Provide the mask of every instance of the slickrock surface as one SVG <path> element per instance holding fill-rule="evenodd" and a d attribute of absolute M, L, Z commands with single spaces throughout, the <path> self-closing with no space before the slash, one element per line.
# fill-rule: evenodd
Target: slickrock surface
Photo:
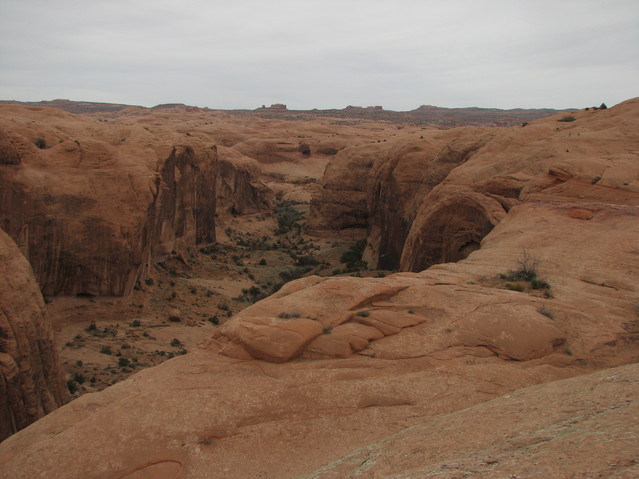
<path fill-rule="evenodd" d="M 286 284 L 280 291 L 236 314 L 197 350 L 145 370 L 101 392 L 84 395 L 0 443 L 0 471 L 8 477 L 31 479 L 40 477 L 122 479 L 365 477 L 593 477 L 633 478 L 637 476 L 639 324 L 639 181 L 638 144 L 639 100 L 631 100 L 608 110 L 574 112 L 575 121 L 565 122 L 556 117 L 505 130 L 445 131 L 403 131 L 389 142 L 352 143 L 334 156 L 322 186 L 345 184 L 346 188 L 322 192 L 344 207 L 326 221 L 331 227 L 366 226 L 374 234 L 367 255 L 380 261 L 399 261 L 404 272 L 373 278 L 311 276 Z M 328 156 L 309 166 L 287 145 L 280 145 L 282 159 L 273 166 L 292 169 L 300 180 Z M 227 148 L 243 142 L 242 154 L 257 156 L 282 135 L 269 135 L 259 142 L 246 133 L 227 141 Z M 370 189 L 373 185 L 393 200 L 391 210 L 379 212 L 386 205 Z M 522 278 L 521 268 L 531 260 L 537 275 Z M 196 138 L 205 137 L 205 127 L 188 132 Z M 314 212 L 332 212 L 319 201 Z M 343 158 L 351 171 L 340 170 L 338 159 Z M 411 184 L 412 171 L 421 172 Z"/>
<path fill-rule="evenodd" d="M 10 237 L 0 229 L 0 328 L 0 441 L 61 406 L 68 400 L 68 393 L 59 361 L 58 353 L 54 346 L 52 325 L 45 309 L 42 297 L 30 266 Z"/>
<path fill-rule="evenodd" d="M 422 479 L 435 477 L 445 479 L 464 477 L 501 478 L 565 477 L 631 479 L 639 476 L 639 459 L 637 455 L 637 440 L 639 436 L 639 366 L 635 364 L 601 372 L 523 389 L 490 401 L 451 414 L 441 415 L 359 449 L 304 477 L 309 479 L 350 478 Z"/>

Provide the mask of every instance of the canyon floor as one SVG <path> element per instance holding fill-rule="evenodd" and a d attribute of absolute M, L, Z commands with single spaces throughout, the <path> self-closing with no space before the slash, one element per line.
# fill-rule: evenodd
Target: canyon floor
<path fill-rule="evenodd" d="M 286 281 L 309 275 L 375 277 L 385 276 L 392 271 L 370 270 L 362 264 L 350 271 L 346 263 L 340 261 L 344 254 L 356 247 L 356 240 L 341 238 L 337 234 L 332 238 L 311 236 L 303 232 L 310 204 L 283 199 L 273 214 L 259 213 L 251 215 L 221 218 L 218 233 L 219 242 L 199 245 L 179 255 L 174 255 L 157 265 L 147 279 L 138 286 L 131 296 L 124 297 L 60 296 L 47 299 L 50 316 L 55 319 L 56 342 L 73 396 L 99 391 L 128 377 L 144 368 L 153 366 L 194 349 L 203 341 L 208 338 L 235 313 L 278 290 Z M 294 211 L 289 231 L 278 231 L 277 218 Z"/>

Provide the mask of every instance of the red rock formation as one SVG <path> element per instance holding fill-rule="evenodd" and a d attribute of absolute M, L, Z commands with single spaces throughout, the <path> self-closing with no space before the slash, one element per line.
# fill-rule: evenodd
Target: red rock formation
<path fill-rule="evenodd" d="M 22 249 L 30 262 L 44 295 L 66 294 L 126 295 L 143 276 L 151 263 L 174 250 L 201 242 L 214 240 L 216 161 L 216 149 L 201 145 L 193 146 L 153 145 L 153 141 L 161 141 L 141 129 L 129 143 L 121 139 L 114 145 L 111 135 L 119 133 L 105 126 L 100 139 L 93 139 L 88 120 L 47 109 L 38 122 L 14 125 L 7 121 L 0 148 L 0 224 Z M 25 135 L 38 135 L 38 128 L 52 128 L 44 122 L 48 117 L 51 123 L 64 122 L 81 139 L 74 141 L 63 140 L 60 130 L 48 134 L 49 149 L 37 149 Z M 5 116 L 34 115 L 33 109 L 6 108 Z"/>
<path fill-rule="evenodd" d="M 233 214 L 247 214 L 262 211 L 270 211 L 272 207 L 272 193 L 269 188 L 260 181 L 260 167 L 256 160 L 245 156 L 229 148 L 220 146 L 217 148 L 218 154 L 218 172 L 216 185 L 217 203 L 217 211 L 224 211 Z"/>
<path fill-rule="evenodd" d="M 69 399 L 53 338 L 53 331 L 47 315 L 42 297 L 30 266 L 10 237 L 0 230 L 0 312 L 0 441 L 59 407 Z"/>
<path fill-rule="evenodd" d="M 435 477 L 445 479 L 468 476 L 484 477 L 584 477 L 631 478 L 639 472 L 633 438 L 639 433 L 637 422 L 629 419 L 639 416 L 636 381 L 639 365 L 635 364 L 611 370 L 524 389 L 468 409 L 434 418 L 347 455 L 304 477 L 309 479 L 406 477 L 417 478 Z"/>
<path fill-rule="evenodd" d="M 375 161 L 379 157 L 386 147 L 375 143 L 345 148 L 332 158 L 327 166 L 321 183 L 322 187 L 319 195 L 313 198 L 307 227 L 309 231 L 336 230 L 351 228 L 365 228 L 368 223 L 368 212 L 366 204 L 366 194 L 369 175 Z"/>
<path fill-rule="evenodd" d="M 398 269 L 404 245 L 417 211 L 423 200 L 432 189 L 445 179 L 451 170 L 463 163 L 495 134 L 492 130 L 487 131 L 470 128 L 463 128 L 435 136 L 429 140 L 400 139 L 390 150 L 377 161 L 370 173 L 367 191 L 367 205 L 369 216 L 368 253 L 369 265 L 374 268 L 391 269 Z M 459 255 L 455 259 L 461 259 L 466 256 Z"/>
<path fill-rule="evenodd" d="M 630 159 L 637 146 L 637 137 L 639 100 L 631 100 L 607 110 L 578 112 L 576 121 L 567 126 L 556 117 L 540 120 L 527 126 L 505 129 L 475 152 L 463 166 L 452 171 L 442 183 L 423 199 L 404 246 L 400 266 L 403 271 L 420 271 L 434 264 L 462 259 L 479 247 L 482 238 L 503 218 L 511 207 L 521 202 L 548 202 L 577 201 L 607 204 L 639 204 L 639 167 Z"/>
<path fill-rule="evenodd" d="M 636 467 L 636 421 L 637 409 L 636 364 L 587 376 L 592 370 L 639 362 L 637 314 L 639 211 L 639 167 L 636 163 L 636 101 L 615 109 L 579 114 L 574 124 L 527 125 L 525 137 L 511 129 L 486 143 L 426 196 L 434 201 L 421 203 L 407 241 L 413 265 L 440 246 L 416 241 L 431 221 L 442 227 L 442 242 L 455 237 L 460 228 L 475 229 L 474 213 L 497 223 L 481 241 L 482 247 L 460 262 L 435 265 L 418 273 L 399 273 L 383 278 L 305 278 L 285 285 L 278 293 L 242 311 L 220 328 L 219 334 L 200 349 L 141 372 L 97 394 L 85 395 L 0 444 L 0 468 L 7 477 L 29 479 L 54 473 L 60 479 L 76 477 L 139 478 L 218 477 L 228 479 L 253 477 L 376 477 L 437 475 L 450 478 L 467 473 L 504 476 L 541 471 L 547 478 L 560 475 L 632 477 Z M 553 287 L 550 292 L 508 290 L 498 275 L 516 267 L 522 250 L 539 259 L 538 274 Z M 441 211 L 448 200 L 462 221 L 444 222 L 446 215 L 420 214 Z M 559 152 L 576 148 L 574 160 Z M 462 207 L 472 200 L 475 210 L 468 212 Z"/>

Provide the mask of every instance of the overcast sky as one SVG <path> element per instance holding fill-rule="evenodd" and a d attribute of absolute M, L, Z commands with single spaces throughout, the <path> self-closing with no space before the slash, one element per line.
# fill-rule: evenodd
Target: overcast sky
<path fill-rule="evenodd" d="M 162 103 L 182 103 L 213 108 L 256 108 L 263 104 L 284 103 L 291 109 L 342 108 L 348 105 L 382 105 L 386 109 L 409 110 L 425 104 L 449 107 L 562 108 L 591 106 L 606 102 L 609 106 L 639 95 L 639 0 L 263 0 L 104 0 L 0 0 L 0 99 L 34 101 L 62 98 L 153 106 Z"/>

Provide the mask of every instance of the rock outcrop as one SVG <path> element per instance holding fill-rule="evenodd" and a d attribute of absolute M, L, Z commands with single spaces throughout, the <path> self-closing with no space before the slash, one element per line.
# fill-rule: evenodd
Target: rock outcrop
<path fill-rule="evenodd" d="M 492 130 L 485 131 L 471 128 L 461 128 L 435 136 L 431 139 L 420 139 L 404 138 L 397 141 L 375 164 L 371 171 L 367 189 L 368 229 L 368 261 L 370 267 L 390 270 L 398 268 L 405 242 L 420 205 L 434 187 L 443 181 L 451 170 L 463 163 L 496 133 Z"/>
<path fill-rule="evenodd" d="M 30 266 L 15 244 L 7 234 L 0 230 L 0 329 L 0 441 L 20 430 L 64 404 L 69 398 L 53 339 L 53 331 L 46 312 L 43 299 Z"/>
<path fill-rule="evenodd" d="M 570 199 L 608 203 L 635 204 L 639 192 L 636 184 L 637 166 L 631 159 L 636 148 L 637 109 L 639 100 L 630 100 L 611 109 L 575 112 L 575 122 L 561 121 L 565 115 L 546 118 L 527 125 L 503 129 L 460 128 L 443 132 L 427 132 L 419 139 L 409 136 L 399 137 L 391 143 L 371 144 L 348 148 L 333 158 L 327 167 L 320 192 L 313 198 L 311 220 L 308 225 L 310 231 L 339 230 L 352 227 L 367 228 L 368 246 L 365 257 L 372 268 L 397 269 L 404 271 L 420 271 L 434 264 L 461 260 L 480 247 L 481 241 L 506 215 L 512 206 L 529 201 L 562 201 Z"/>
<path fill-rule="evenodd" d="M 386 148 L 377 143 L 357 146 L 349 147 L 339 152 L 328 164 L 321 182 L 322 188 L 317 196 L 311 201 L 311 212 L 307 227 L 309 231 L 317 232 L 323 230 L 340 230 L 350 228 L 366 228 L 368 224 L 368 211 L 366 203 L 367 190 L 370 172 L 376 160 Z"/>
<path fill-rule="evenodd" d="M 637 401 L 639 365 L 635 364 L 602 372 L 524 389 L 467 409 L 428 420 L 416 426 L 352 452 L 304 477 L 309 479 L 350 478 L 418 478 L 435 477 L 443 479 L 471 476 L 487 478 L 506 477 L 541 477 L 625 478 L 636 477 L 639 472 L 634 439 L 639 432 L 637 421 L 627 419 L 639 416 L 639 405 Z"/>
<path fill-rule="evenodd" d="M 636 477 L 636 444 L 637 386 L 639 323 L 637 308 L 639 215 L 636 122 L 636 100 L 605 111 L 576 113 L 576 122 L 541 124 L 499 133 L 469 156 L 461 153 L 458 165 L 420 201 L 401 259 L 410 270 L 437 257 L 463 260 L 381 278 L 305 278 L 286 284 L 278 293 L 242 311 L 219 328 L 218 333 L 197 350 L 142 371 L 100 393 L 82 396 L 0 444 L 0 470 L 10 478 L 93 477 L 108 479 L 207 477 L 228 479 L 254 477 L 419 477 L 433 474 L 449 478 L 472 474 L 503 476 L 527 474 L 622 477 Z M 523 250 L 535 260 L 537 284 L 512 275 Z M 442 248 L 423 237 L 432 221 L 442 229 L 441 243 L 460 238 L 452 249 Z M 463 219 L 446 222 L 428 211 L 448 211 Z M 575 149 L 574 160 L 557 161 L 557 153 Z M 586 373 L 628 364 L 620 369 Z"/>
<path fill-rule="evenodd" d="M 4 132 L 0 140 L 0 224 L 16 242 L 30 262 L 43 293 L 49 295 L 65 294 L 127 295 L 145 274 L 151 263 L 174 251 L 201 242 L 215 240 L 215 212 L 216 148 L 194 142 L 194 146 L 166 143 L 141 128 L 126 133 L 107 125 L 96 134 L 91 121 L 53 110 L 3 107 Z M 35 134 L 42 137 L 41 149 L 33 145 Z M 24 123 L 7 120 L 12 115 Z"/>
<path fill-rule="evenodd" d="M 226 212 L 239 215 L 271 210 L 273 201 L 271 190 L 258 178 L 261 176 L 260 167 L 256 160 L 242 155 L 229 147 L 218 146 L 218 171 L 216 187 L 217 201 L 217 212 Z"/>

